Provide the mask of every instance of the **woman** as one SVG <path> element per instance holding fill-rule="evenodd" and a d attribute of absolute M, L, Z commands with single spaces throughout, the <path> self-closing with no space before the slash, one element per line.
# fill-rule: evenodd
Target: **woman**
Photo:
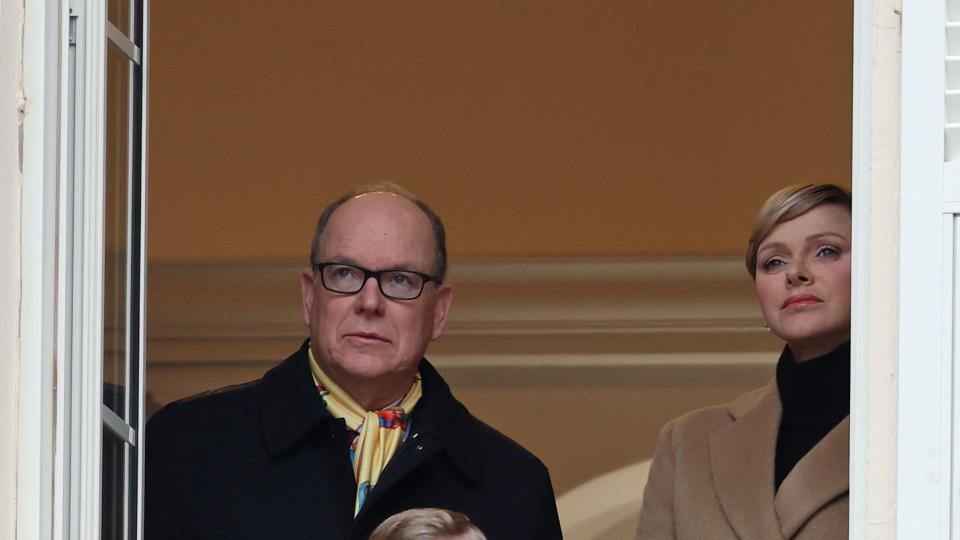
<path fill-rule="evenodd" d="M 670 422 L 661 432 L 644 496 L 637 539 L 828 539 L 848 537 L 849 359 L 851 235 L 851 194 L 834 184 L 791 186 L 772 195 L 761 208 L 747 248 L 746 266 L 754 281 L 765 326 L 786 343 L 776 368 L 776 377 L 767 386 L 743 395 L 730 404 L 698 410 Z"/>

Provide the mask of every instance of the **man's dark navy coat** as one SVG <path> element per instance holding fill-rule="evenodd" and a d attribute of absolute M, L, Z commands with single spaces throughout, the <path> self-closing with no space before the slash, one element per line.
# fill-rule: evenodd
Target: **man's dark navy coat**
<path fill-rule="evenodd" d="M 451 394 L 445 382 L 425 359 L 420 365 L 424 393 L 413 413 L 410 435 L 389 464 L 358 516 L 354 519 L 355 482 L 348 454 L 348 442 L 344 422 L 329 415 L 312 382 L 305 343 L 298 352 L 266 373 L 263 379 L 172 403 L 154 415 L 147 426 L 145 468 L 145 540 L 180 539 L 363 539 L 387 517 L 402 510 L 418 507 L 441 507 L 465 513 L 492 540 L 561 538 L 553 492 L 546 468 L 535 456 L 475 418 Z"/>

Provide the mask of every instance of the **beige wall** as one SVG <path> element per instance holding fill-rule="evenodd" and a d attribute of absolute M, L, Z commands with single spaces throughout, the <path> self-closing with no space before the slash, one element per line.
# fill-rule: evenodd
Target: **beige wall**
<path fill-rule="evenodd" d="M 478 416 L 533 450 L 551 469 L 558 495 L 598 475 L 650 456 L 660 427 L 669 419 L 695 408 L 728 401 L 745 390 L 762 385 L 771 378 L 780 343 L 761 328 L 759 311 L 752 297 L 751 281 L 736 258 L 671 261 L 515 262 L 457 263 L 450 270 L 455 302 L 445 334 L 427 354 L 466 405 Z M 149 413 L 165 402 L 213 388 L 253 380 L 296 349 L 306 336 L 298 303 L 298 265 L 211 265 L 155 264 L 151 269 L 148 339 Z"/>
<path fill-rule="evenodd" d="M 565 293 L 531 292 L 530 283 L 459 282 L 451 329 L 430 352 L 470 410 L 535 451 L 551 468 L 558 494 L 604 472 L 650 456 L 658 430 L 667 419 L 697 407 L 722 402 L 769 379 L 779 344 L 760 330 L 749 279 L 737 263 L 758 204 L 773 190 L 791 182 L 831 180 L 850 186 L 852 5 L 841 2 L 525 2 L 421 3 L 185 2 L 153 2 L 152 37 L 149 244 L 148 382 L 156 404 L 209 388 L 254 378 L 297 346 L 303 335 L 295 270 L 305 259 L 315 215 L 331 198 L 358 182 L 394 178 L 426 198 L 446 220 L 453 265 L 509 265 L 518 260 L 582 262 Z M 667 276 L 650 288 L 641 273 L 590 287 L 591 263 L 606 269 L 618 261 L 650 261 Z M 669 279 L 672 263 L 684 269 L 710 267 L 719 256 L 731 270 L 692 279 Z M 519 303 L 526 307 L 502 320 L 491 314 Z M 619 436 L 617 414 L 629 419 L 630 432 Z"/>
<path fill-rule="evenodd" d="M 347 187 L 373 179 L 394 178 L 426 197 L 447 220 L 453 258 L 606 257 L 739 254 L 758 204 L 773 189 L 794 181 L 831 179 L 849 185 L 852 51 L 852 5 L 845 1 L 715 3 L 706 0 L 569 2 L 278 2 L 169 0 L 152 4 L 150 184 L 150 259 L 195 261 L 303 259 L 317 209 Z"/>

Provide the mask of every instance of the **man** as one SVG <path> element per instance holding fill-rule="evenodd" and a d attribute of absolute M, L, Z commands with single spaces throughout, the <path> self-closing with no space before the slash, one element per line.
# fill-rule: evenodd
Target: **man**
<path fill-rule="evenodd" d="M 312 244 L 310 264 L 301 277 L 304 320 L 311 335 L 299 350 L 259 380 L 173 403 L 154 415 L 147 428 L 145 468 L 145 535 L 147 540 L 203 538 L 367 539 L 373 529 L 389 516 L 414 507 L 441 507 L 463 513 L 492 539 L 561 539 L 551 483 L 542 463 L 518 445 L 474 418 L 451 394 L 445 382 L 423 356 L 429 342 L 441 335 L 451 306 L 452 291 L 444 281 L 447 259 L 442 221 L 422 201 L 390 184 L 363 188 L 338 199 L 321 214 Z"/>

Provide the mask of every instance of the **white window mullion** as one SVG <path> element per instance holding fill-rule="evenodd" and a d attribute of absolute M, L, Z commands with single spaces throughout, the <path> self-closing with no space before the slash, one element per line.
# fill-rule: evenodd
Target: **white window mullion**
<path fill-rule="evenodd" d="M 951 216 L 944 217 L 945 201 L 944 195 L 950 191 L 943 161 L 960 157 L 948 148 L 957 139 L 955 126 L 949 124 L 946 112 L 946 69 L 955 60 L 947 55 L 946 34 L 956 30 L 947 27 L 947 2 L 910 2 L 903 5 L 902 30 L 900 133 L 900 240 L 899 345 L 898 349 L 897 530 L 900 538 L 948 539 L 951 534 L 951 516 L 953 379 L 951 361 L 952 331 L 944 311 L 952 297 L 953 252 Z"/>
<path fill-rule="evenodd" d="M 72 113 L 76 108 L 76 19 L 67 1 L 60 5 L 60 19 L 63 23 L 60 47 L 61 55 L 60 76 L 65 85 L 60 93 L 60 109 L 59 146 L 62 150 L 58 174 L 60 179 L 57 206 L 57 265 L 56 288 L 58 296 L 56 310 L 56 369 L 58 382 L 55 395 L 57 425 L 54 435 L 54 481 L 52 537 L 56 540 L 71 539 L 71 516 L 75 515 L 76 507 L 72 490 L 79 485 L 75 480 L 72 466 L 74 438 L 73 372 L 71 360 L 74 356 L 76 320 L 72 315 L 74 292 L 74 229 L 73 225 L 75 140 L 76 119 Z"/>
<path fill-rule="evenodd" d="M 58 57 L 59 12 L 55 3 L 38 1 L 23 8 L 22 67 L 23 116 L 21 128 L 21 162 L 22 166 L 20 244 L 19 380 L 17 386 L 17 429 L 16 530 L 17 538 L 49 538 L 51 533 L 54 459 L 53 455 L 54 411 L 54 340 L 56 333 L 56 198 L 58 179 L 59 94 L 61 85 Z"/>
<path fill-rule="evenodd" d="M 103 249 L 105 150 L 105 69 L 106 51 L 104 2 L 76 0 L 73 7 L 77 16 L 76 75 L 74 214 L 74 268 L 78 271 L 74 283 L 74 343 L 71 365 L 77 369 L 73 381 L 74 426 L 71 467 L 77 485 L 70 488 L 77 513 L 71 516 L 71 537 L 87 540 L 99 540 L 101 515 L 101 460 L 103 427 L 101 418 L 103 338 Z"/>
<path fill-rule="evenodd" d="M 132 397 L 135 401 L 138 411 L 136 428 L 139 442 L 136 447 L 138 488 L 136 494 L 136 514 L 138 518 L 135 531 L 136 540 L 143 539 L 144 509 L 144 467 L 146 399 L 146 335 L 147 239 L 147 224 L 148 206 L 147 202 L 148 184 L 148 120 L 149 56 L 150 0 L 143 0 L 140 16 L 141 17 L 142 31 L 139 64 L 141 69 L 140 136 L 140 199 L 134 202 L 140 206 L 140 227 L 133 233 L 139 235 L 141 244 L 139 262 L 139 272 L 133 277 L 139 280 L 139 310 L 137 319 L 140 329 L 138 342 L 133 345 L 137 352 L 138 365 L 137 370 L 137 395 Z"/>

